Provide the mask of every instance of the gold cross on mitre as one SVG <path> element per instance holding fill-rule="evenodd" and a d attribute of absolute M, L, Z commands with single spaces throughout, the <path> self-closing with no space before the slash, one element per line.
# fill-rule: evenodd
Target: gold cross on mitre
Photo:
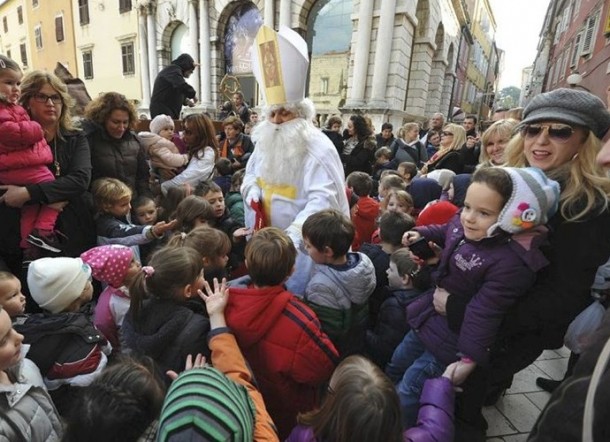
<path fill-rule="evenodd" d="M 252 52 L 253 72 L 262 91 L 266 105 L 270 106 L 298 102 L 305 98 L 306 79 L 309 62 L 307 44 L 299 34 L 287 27 L 281 26 L 279 32 L 275 32 L 272 28 L 263 25 L 258 31 Z"/>

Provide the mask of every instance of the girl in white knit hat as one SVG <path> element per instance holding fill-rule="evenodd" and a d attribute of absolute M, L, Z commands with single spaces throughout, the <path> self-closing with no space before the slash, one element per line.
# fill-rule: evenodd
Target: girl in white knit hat
<path fill-rule="evenodd" d="M 462 384 L 476 367 L 488 367 L 491 349 L 503 318 L 509 308 L 534 283 L 536 272 L 548 264 L 538 247 L 545 236 L 544 224 L 557 210 L 559 195 L 559 184 L 547 178 L 538 168 L 501 168 L 482 168 L 474 174 L 466 195 L 464 209 L 446 224 L 420 227 L 405 233 L 403 241 L 419 259 L 429 265 L 439 264 L 433 272 L 435 286 L 407 307 L 408 322 L 411 330 L 395 351 L 385 371 L 396 384 L 403 414 L 403 425 L 407 428 L 415 425 L 419 403 L 419 396 L 425 379 L 441 375 L 449 364 L 459 361 L 453 380 L 456 385 Z M 423 238 L 429 249 L 428 256 L 415 246 L 416 241 Z"/>

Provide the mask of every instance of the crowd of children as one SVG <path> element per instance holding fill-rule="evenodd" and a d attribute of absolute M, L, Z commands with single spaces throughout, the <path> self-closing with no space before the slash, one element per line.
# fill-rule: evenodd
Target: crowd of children
<path fill-rule="evenodd" d="M 435 170 L 426 177 L 417 176 L 427 154 L 415 124 L 406 125 L 392 148 L 380 147 L 372 175 L 358 170 L 346 176 L 346 192 L 350 197 L 350 217 L 330 208 L 310 215 L 302 225 L 303 248 L 315 263 L 303 296 L 293 295 L 284 285 L 296 267 L 297 250 L 285 231 L 270 226 L 253 232 L 244 226 L 244 203 L 240 191 L 244 173 L 231 158 L 245 165 L 250 151 L 228 139 L 220 152 L 207 117 L 193 115 L 186 118 L 184 139 L 174 132 L 174 120 L 162 114 L 150 122 L 150 131 L 138 134 L 150 160 L 152 196 L 141 195 L 132 201 L 133 190 L 119 179 L 101 178 L 92 183 L 98 245 L 76 257 L 44 257 L 28 263 L 26 298 L 19 277 L 0 271 L 0 436 L 8 440 L 162 440 L 353 441 L 452 440 L 454 391 L 476 368 L 488 365 L 490 350 L 506 311 L 533 284 L 536 272 L 547 264 L 538 247 L 546 235 L 543 226 L 557 209 L 559 185 L 534 168 L 483 167 L 465 180 L 451 171 Z M 17 104 L 20 72 L 0 57 L 0 111 L 32 131 L 24 149 L 48 150 L 36 125 Z M 39 258 L 31 249 L 40 239 L 45 246 L 56 236 L 51 216 L 42 225 L 25 210 L 22 244 L 28 258 Z M 24 170 L 0 169 L 1 182 L 35 183 L 39 178 L 26 160 Z M 5 132 L 0 135 L 0 156 L 4 153 Z"/>

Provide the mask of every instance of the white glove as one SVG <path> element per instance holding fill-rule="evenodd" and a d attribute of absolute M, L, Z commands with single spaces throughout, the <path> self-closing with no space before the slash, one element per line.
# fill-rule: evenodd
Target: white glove
<path fill-rule="evenodd" d="M 252 187 L 248 192 L 245 198 L 245 202 L 247 206 L 250 206 L 252 201 L 257 203 L 260 202 L 261 196 L 261 190 L 257 187 Z"/>

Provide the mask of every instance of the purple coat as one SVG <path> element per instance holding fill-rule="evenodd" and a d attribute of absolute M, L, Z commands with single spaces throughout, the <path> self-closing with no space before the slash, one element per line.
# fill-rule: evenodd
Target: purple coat
<path fill-rule="evenodd" d="M 495 340 L 498 330 L 507 310 L 534 283 L 537 271 L 548 263 L 537 246 L 545 236 L 537 231 L 514 235 L 500 234 L 477 241 L 466 241 L 458 214 L 445 225 L 436 225 L 416 228 L 427 240 L 437 243 L 443 250 L 436 275 L 436 285 L 445 289 L 451 294 L 449 298 L 457 297 L 464 309 L 461 324 L 449 324 L 446 316 L 438 315 L 433 306 L 433 289 L 409 305 L 407 311 L 409 324 L 425 345 L 441 363 L 448 365 L 463 356 L 469 357 L 479 364 L 484 366 L 488 363 L 490 347 Z"/>
<path fill-rule="evenodd" d="M 403 432 L 403 441 L 408 442 L 453 442 L 454 430 L 453 421 L 454 389 L 452 383 L 445 377 L 429 379 L 425 382 L 420 401 L 420 409 L 418 415 L 417 425 Z M 324 442 L 316 439 L 312 428 L 300 425 L 293 429 L 286 442 Z"/>

